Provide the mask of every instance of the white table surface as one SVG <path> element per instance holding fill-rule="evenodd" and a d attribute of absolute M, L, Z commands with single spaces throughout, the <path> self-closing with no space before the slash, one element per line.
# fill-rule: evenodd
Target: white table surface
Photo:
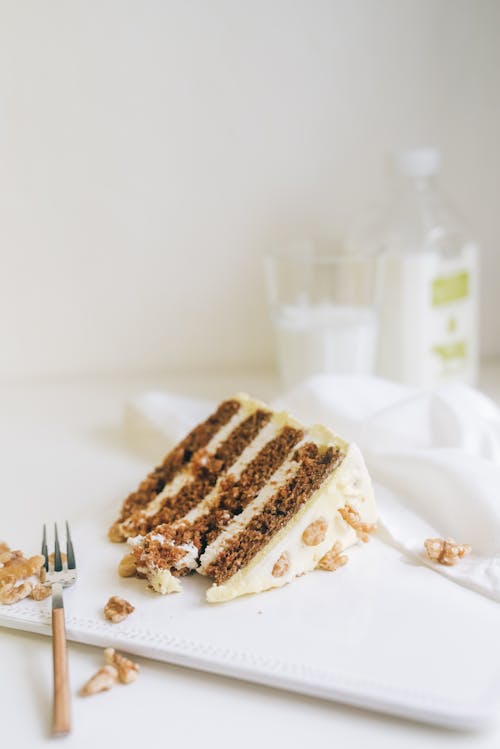
<path fill-rule="evenodd" d="M 458 733 L 382 716 L 280 691 L 150 661 L 142 660 L 140 679 L 130 687 L 117 687 L 108 693 L 85 699 L 76 696 L 79 686 L 101 665 L 102 655 L 100 649 L 71 643 L 69 647 L 73 706 L 73 733 L 63 740 L 68 747 L 120 747 L 184 745 L 210 747 L 267 747 L 276 741 L 291 748 L 321 745 L 404 749 L 412 747 L 500 747 L 500 722 L 482 733 Z M 37 476 L 30 472 L 30 452 L 42 443 L 46 446 L 56 432 L 83 428 L 92 440 L 119 440 L 123 401 L 148 388 L 164 388 L 190 395 L 221 398 L 239 389 L 268 400 L 277 392 L 277 382 L 267 374 L 236 373 L 227 375 L 153 376 L 118 378 L 79 378 L 4 384 L 0 388 L 0 445 L 4 488 L 20 480 L 26 487 L 26 503 L 9 503 L 8 491 L 1 497 L 0 537 L 18 546 L 26 538 L 26 552 L 37 546 L 37 530 L 44 519 L 70 514 L 71 497 L 58 494 L 58 454 L 54 454 L 54 471 L 48 467 L 38 478 L 38 482 L 52 482 L 53 491 L 45 484 L 43 495 L 53 497 L 41 507 L 37 502 Z M 51 687 L 51 642 L 46 637 L 0 629 L 0 705 L 2 746 L 11 747 L 39 747 L 54 741 L 50 737 Z M 500 402 L 500 361 L 483 368 L 482 388 Z M 100 476 L 82 478 L 90 488 L 100 481 Z"/>

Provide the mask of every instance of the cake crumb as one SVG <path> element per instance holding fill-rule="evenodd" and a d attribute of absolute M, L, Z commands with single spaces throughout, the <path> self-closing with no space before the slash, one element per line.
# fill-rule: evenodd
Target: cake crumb
<path fill-rule="evenodd" d="M 123 598 L 116 596 L 112 596 L 108 601 L 104 607 L 104 615 L 107 620 L 113 623 L 118 623 L 122 621 L 135 610 L 135 607 Z"/>
<path fill-rule="evenodd" d="M 471 546 L 467 544 L 460 544 L 449 538 L 445 539 L 441 538 L 429 538 L 424 541 L 425 551 L 429 559 L 443 565 L 450 566 L 454 565 L 467 554 L 471 553 Z"/>

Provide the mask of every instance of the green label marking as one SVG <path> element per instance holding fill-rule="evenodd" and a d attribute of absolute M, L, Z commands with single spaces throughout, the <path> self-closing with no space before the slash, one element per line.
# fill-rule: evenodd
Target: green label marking
<path fill-rule="evenodd" d="M 465 359 L 467 355 L 466 341 L 459 341 L 452 344 L 446 344 L 434 346 L 431 350 L 440 357 L 444 362 L 448 362 L 459 359 Z"/>
<path fill-rule="evenodd" d="M 469 273 L 464 271 L 445 277 L 439 277 L 434 280 L 432 284 L 432 303 L 434 307 L 468 297 L 469 293 Z"/>

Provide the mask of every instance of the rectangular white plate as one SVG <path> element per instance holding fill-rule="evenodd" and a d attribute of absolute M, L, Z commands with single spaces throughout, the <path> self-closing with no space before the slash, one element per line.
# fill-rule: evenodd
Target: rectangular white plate
<path fill-rule="evenodd" d="M 80 577 L 78 583 L 65 594 L 68 636 L 75 641 L 102 646 L 114 646 L 127 652 L 409 718 L 459 728 L 476 728 L 493 718 L 500 703 L 500 606 L 457 586 L 427 568 L 407 561 L 396 551 L 376 539 L 349 552 L 350 563 L 334 573 L 316 571 L 281 589 L 223 604 L 208 605 L 203 597 L 209 581 L 196 575 L 183 581 L 184 592 L 165 597 L 147 591 L 143 580 L 118 578 L 115 567 L 127 547 L 107 542 L 105 532 L 109 519 L 109 508 L 79 522 L 74 516 L 73 525 Z M 50 600 L 38 603 L 28 600 L 0 609 L 0 625 L 50 634 Z M 103 619 L 102 607 L 110 595 L 123 595 L 135 605 L 136 611 L 122 623 L 114 626 Z"/>

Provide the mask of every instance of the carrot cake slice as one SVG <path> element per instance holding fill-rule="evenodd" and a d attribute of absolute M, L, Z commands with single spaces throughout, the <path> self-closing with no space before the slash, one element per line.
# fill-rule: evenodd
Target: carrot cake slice
<path fill-rule="evenodd" d="M 305 427 L 287 413 L 273 411 L 263 403 L 241 394 L 223 402 L 207 420 L 194 428 L 125 500 L 119 518 L 110 529 L 109 536 L 112 541 L 128 541 L 137 574 L 147 578 L 150 587 L 163 594 L 181 590 L 179 578 L 194 570 L 213 579 L 213 585 L 207 590 L 207 601 L 218 602 L 280 586 L 315 568 L 334 569 L 346 561 L 341 552 L 358 540 L 365 541 L 376 524 L 376 508 L 371 482 L 359 449 L 353 444 L 348 444 L 323 426 Z"/>

